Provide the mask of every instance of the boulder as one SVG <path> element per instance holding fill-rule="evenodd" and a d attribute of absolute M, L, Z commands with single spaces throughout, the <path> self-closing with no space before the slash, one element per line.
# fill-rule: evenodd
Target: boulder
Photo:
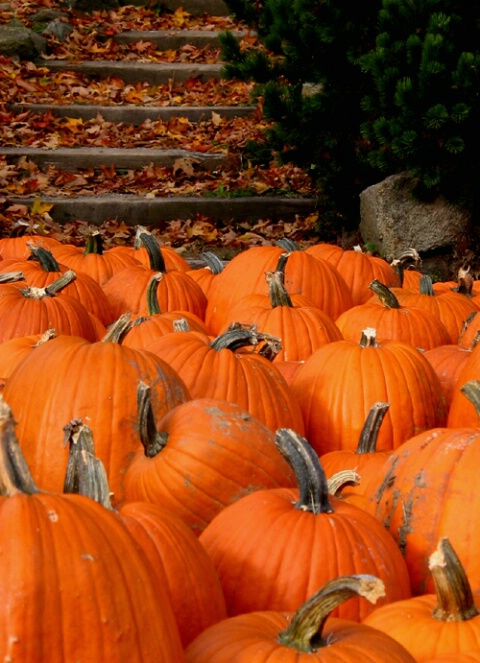
<path fill-rule="evenodd" d="M 0 55 L 11 57 L 16 57 L 27 60 L 35 58 L 46 51 L 46 40 L 32 31 L 24 27 L 10 26 L 0 26 Z"/>
<path fill-rule="evenodd" d="M 382 181 L 365 189 L 360 195 L 360 232 L 364 243 L 370 245 L 383 256 L 390 261 L 411 247 L 415 248 L 421 256 L 438 256 L 439 260 L 446 256 L 461 253 L 468 242 L 472 223 L 471 214 L 469 210 L 453 205 L 441 196 L 430 202 L 419 201 L 414 195 L 416 181 L 405 172 L 388 177 Z"/>

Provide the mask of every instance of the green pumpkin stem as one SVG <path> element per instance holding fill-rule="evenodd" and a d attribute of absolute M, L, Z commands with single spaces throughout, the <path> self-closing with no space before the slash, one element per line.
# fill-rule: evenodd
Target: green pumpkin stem
<path fill-rule="evenodd" d="M 379 401 L 373 404 L 366 419 L 362 429 L 356 451 L 356 454 L 376 453 L 376 447 L 379 430 L 390 405 L 389 403 Z"/>
<path fill-rule="evenodd" d="M 34 494 L 40 492 L 34 481 L 19 444 L 14 429 L 15 423 L 12 411 L 9 405 L 0 397 L 0 496 L 9 497 L 19 493 L 30 494 Z"/>
<path fill-rule="evenodd" d="M 203 252 L 201 256 L 207 268 L 211 270 L 212 273 L 216 275 L 222 272 L 224 268 L 223 264 L 219 257 L 215 253 L 208 251 Z"/>
<path fill-rule="evenodd" d="M 84 250 L 84 255 L 92 254 L 103 255 L 103 240 L 101 235 L 98 230 L 94 230 L 89 233 Z"/>
<path fill-rule="evenodd" d="M 157 429 L 153 410 L 151 402 L 151 394 L 150 387 L 140 380 L 137 390 L 137 416 L 139 436 L 144 448 L 145 457 L 154 458 L 166 446 L 168 439 L 168 433 L 160 433 Z"/>
<path fill-rule="evenodd" d="M 147 298 L 147 312 L 149 316 L 150 316 L 162 313 L 159 305 L 158 296 L 158 287 L 160 282 L 163 278 L 163 272 L 158 272 L 152 276 L 148 284 L 146 296 Z"/>
<path fill-rule="evenodd" d="M 435 291 L 434 293 L 432 278 L 428 275 L 425 274 L 420 277 L 419 286 L 419 293 L 424 295 L 431 296 L 435 296 Z"/>
<path fill-rule="evenodd" d="M 63 490 L 64 493 L 72 493 L 86 496 L 101 504 L 108 509 L 112 509 L 107 475 L 103 463 L 95 457 L 95 451 L 92 430 L 79 419 L 74 419 L 64 429 L 64 438 L 65 444 L 69 444 L 69 454 Z"/>
<path fill-rule="evenodd" d="M 51 251 L 33 243 L 29 242 L 27 245 L 31 253 L 31 257 L 37 261 L 45 272 L 59 272 L 61 271 L 59 266 Z"/>
<path fill-rule="evenodd" d="M 158 243 L 155 237 L 145 228 L 138 225 L 134 242 L 134 248 L 137 249 L 142 246 L 146 249 L 149 259 L 150 270 L 164 273 L 167 271 L 164 259 Z"/>
<path fill-rule="evenodd" d="M 290 254 L 282 254 L 279 260 L 275 271 L 267 272 L 266 277 L 267 284 L 269 288 L 269 294 L 270 304 L 272 309 L 280 306 L 284 306 L 292 308 L 293 304 L 289 294 L 286 289 L 284 284 L 285 278 L 285 272 L 286 260 Z M 283 256 L 286 259 L 282 260 Z"/>
<path fill-rule="evenodd" d="M 437 599 L 437 603 L 432 614 L 435 619 L 446 622 L 455 622 L 466 621 L 478 615 L 479 612 L 475 605 L 471 588 L 464 569 L 452 545 L 447 537 L 442 537 L 435 551 L 429 558 L 429 568 L 433 577 Z"/>
<path fill-rule="evenodd" d="M 381 283 L 378 279 L 374 279 L 368 286 L 379 298 L 382 305 L 383 306 L 388 309 L 400 309 L 401 306 L 397 298 L 391 290 L 385 285 Z"/>
<path fill-rule="evenodd" d="M 300 248 L 298 244 L 293 240 L 289 238 L 282 238 L 276 241 L 276 245 L 280 247 L 289 253 L 300 250 Z"/>
<path fill-rule="evenodd" d="M 228 349 L 234 352 L 239 349 L 250 346 L 257 346 L 264 343 L 270 343 L 269 356 L 273 359 L 281 348 L 281 340 L 276 337 L 258 332 L 255 325 L 245 326 L 238 323 L 233 323 L 226 331 L 217 337 L 208 345 L 218 352 L 222 349 Z M 275 347 L 279 349 L 273 355 Z"/>
<path fill-rule="evenodd" d="M 322 635 L 325 623 L 333 610 L 350 598 L 361 596 L 373 604 L 380 598 L 386 595 L 383 582 L 375 576 L 365 574 L 340 577 L 328 582 L 324 585 L 294 613 L 290 623 L 286 628 L 278 634 L 278 639 L 282 645 L 290 647 L 306 653 L 312 653 L 322 647 L 328 646 L 328 642 Z"/>
<path fill-rule="evenodd" d="M 294 507 L 303 511 L 308 511 L 316 515 L 323 513 L 332 513 L 333 509 L 329 500 L 328 483 L 322 466 L 316 453 L 306 439 L 291 429 L 281 428 L 276 431 L 275 443 L 277 448 L 290 464 L 294 472 L 299 490 L 299 498 Z"/>

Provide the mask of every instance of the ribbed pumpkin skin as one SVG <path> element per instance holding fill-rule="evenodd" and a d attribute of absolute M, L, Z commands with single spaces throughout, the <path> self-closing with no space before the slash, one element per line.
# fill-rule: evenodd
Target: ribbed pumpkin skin
<path fill-rule="evenodd" d="M 97 455 L 104 464 L 115 499 L 121 499 L 123 473 L 134 454 L 141 446 L 136 420 L 136 391 L 140 379 L 151 385 L 153 406 L 157 416 L 162 416 L 175 406 L 189 399 L 188 391 L 173 369 L 151 354 L 127 348 L 112 342 L 89 343 L 78 337 L 63 336 L 52 340 L 37 348 L 14 369 L 4 391 L 4 400 L 11 406 L 17 425 L 16 431 L 18 439 L 34 477 L 40 487 L 55 491 L 62 491 L 68 453 L 64 443 L 63 427 L 73 419 L 80 418 L 92 429 Z"/>
<path fill-rule="evenodd" d="M 448 416 L 447 426 L 452 428 L 468 426 L 480 427 L 480 417 L 474 406 L 470 401 L 461 391 L 462 386 L 472 380 L 478 380 L 480 377 L 480 344 L 473 349 L 458 376 L 457 382 L 452 394 L 452 398 Z"/>
<path fill-rule="evenodd" d="M 166 311 L 165 313 L 143 316 L 132 316 L 135 323 L 127 332 L 122 340 L 122 346 L 140 349 L 144 349 L 157 338 L 166 334 L 174 332 L 174 322 L 184 319 L 191 331 L 195 331 L 207 334 L 206 326 L 202 320 L 194 314 L 187 311 Z M 142 321 L 136 321 L 135 319 L 143 318 Z"/>
<path fill-rule="evenodd" d="M 61 293 L 77 300 L 91 313 L 97 317 L 103 324 L 108 325 L 114 320 L 105 294 L 97 282 L 86 274 L 79 274 L 74 281 L 66 286 Z M 11 271 L 21 271 L 26 278 L 25 285 L 41 288 L 47 287 L 68 270 L 66 266 L 59 265 L 60 271 L 45 271 L 37 261 L 11 259 L 0 262 L 0 273 L 5 273 Z"/>
<path fill-rule="evenodd" d="M 193 398 L 212 398 L 225 400 L 237 404 L 275 431 L 279 427 L 294 428 L 299 434 L 303 433 L 303 421 L 299 405 L 293 396 L 289 386 L 272 362 L 255 353 L 235 352 L 226 348 L 216 350 L 209 346 L 209 337 L 193 332 L 177 332 L 159 338 L 148 345 L 145 349 L 160 357 L 172 367 L 184 381 Z"/>
<path fill-rule="evenodd" d="M 92 500 L 81 496 L 36 493 L 32 495 L 19 494 L 0 499 L 0 521 L 2 528 L 0 539 L 0 651 L 3 659 L 20 663 L 94 661 L 150 663 L 154 660 L 166 663 L 182 662 L 184 658 L 177 627 L 167 594 L 161 586 L 155 586 L 153 573 L 129 532 L 117 516 Z"/>
<path fill-rule="evenodd" d="M 447 407 L 450 408 L 454 390 L 461 372 L 470 355 L 470 351 L 461 347 L 457 344 L 442 345 L 425 352 L 424 355 L 434 369 L 439 378 L 446 399 Z"/>
<path fill-rule="evenodd" d="M 305 359 L 317 349 L 326 343 L 343 339 L 342 334 L 331 318 L 320 309 L 311 305 L 307 299 L 301 296 L 292 296 L 293 307 L 285 306 L 278 306 L 272 308 L 268 296 L 253 295 L 243 298 L 232 307 L 229 317 L 229 323 L 238 322 L 245 324 L 254 324 L 260 332 L 272 335 L 281 339 L 282 347 L 274 359 L 275 363 L 285 361 L 300 361 Z"/>
<path fill-rule="evenodd" d="M 377 329 L 377 342 L 382 343 L 388 340 L 403 341 L 423 350 L 428 350 L 451 342 L 451 337 L 444 325 L 433 312 L 413 308 L 403 307 L 399 309 L 391 308 L 386 308 L 380 304 L 367 303 L 352 308 L 342 314 L 335 322 L 346 340 L 355 341 L 360 338 L 362 330 L 369 326 Z"/>
<path fill-rule="evenodd" d="M 181 640 L 184 648 L 206 628 L 227 617 L 225 602 L 221 585 L 218 576 L 211 560 L 196 536 L 186 524 L 164 507 L 144 502 L 132 502 L 121 506 L 120 513 L 127 527 L 146 554 L 154 570 L 158 573 L 160 582 L 167 590 L 179 630 Z"/>
<path fill-rule="evenodd" d="M 233 258 L 217 276 L 210 291 L 205 320 L 211 334 L 218 334 L 223 330 L 230 307 L 243 296 L 257 293 L 268 294 L 268 287 L 265 280 L 265 273 L 275 270 L 279 258 L 285 251 L 278 247 L 252 247 Z M 302 251 L 293 251 L 288 260 L 285 271 L 285 287 L 290 295 L 300 294 L 306 297 L 316 306 L 324 311 L 334 320 L 353 304 L 350 292 L 344 280 L 335 268 L 328 261 L 319 260 Z"/>
<path fill-rule="evenodd" d="M 319 455 L 339 449 L 356 449 L 361 430 L 371 407 L 377 401 L 389 402 L 390 406 L 379 432 L 377 450 L 393 449 L 415 434 L 436 426 L 445 425 L 446 411 L 444 398 L 439 380 L 429 362 L 412 345 L 395 341 L 388 341 L 375 347 L 362 347 L 357 343 L 345 340 L 327 344 L 315 352 L 297 371 L 290 386 L 302 410 L 307 438 Z"/>
<path fill-rule="evenodd" d="M 427 662 L 444 654 L 456 654 L 459 661 L 461 652 L 475 649 L 480 650 L 480 616 L 473 617 L 466 622 L 443 621 L 433 618 L 432 613 L 437 603 L 437 598 L 435 594 L 427 594 L 399 602 L 395 605 L 384 606 L 374 611 L 364 620 L 365 624 L 380 630 L 394 638 L 409 651 L 418 663 Z M 480 610 L 480 591 L 474 593 L 476 607 Z"/>
<path fill-rule="evenodd" d="M 58 262 L 64 264 L 77 273 L 85 273 L 92 277 L 101 286 L 105 283 L 115 274 L 121 270 L 131 266 L 140 264 L 133 256 L 122 250 L 122 247 L 114 247 L 102 253 L 84 253 L 83 250 L 71 245 L 61 245 L 50 250 Z"/>
<path fill-rule="evenodd" d="M 291 615 L 278 612 L 257 612 L 232 618 L 206 630 L 186 649 L 185 654 L 187 663 L 272 663 L 371 663 L 416 663 L 413 658 L 391 638 L 380 632 L 362 625 L 334 618 L 329 619 L 323 634 L 329 644 L 325 647 L 320 647 L 314 652 L 302 652 L 295 648 L 284 646 L 278 641 L 278 634 L 287 627 L 291 619 Z"/>
<path fill-rule="evenodd" d="M 331 246 L 327 244 L 317 244 L 307 248 L 306 253 L 329 262 L 335 267 L 344 279 L 351 292 L 354 306 L 365 303 L 371 298 L 371 292 L 368 287 L 372 280 L 377 279 L 389 287 L 400 286 L 400 280 L 398 275 L 391 265 L 384 260 L 356 250 L 344 250 L 337 246 Z"/>
<path fill-rule="evenodd" d="M 150 280 L 157 272 L 141 265 L 127 268 L 112 277 L 103 287 L 114 316 L 119 317 L 122 313 L 129 312 L 144 315 L 148 313 L 146 292 Z M 189 311 L 197 315 L 200 319 L 204 319 L 207 300 L 199 285 L 186 273 L 176 270 L 164 273 L 163 278 L 159 283 L 157 293 L 159 306 L 161 311 L 176 311 L 180 310 Z"/>
<path fill-rule="evenodd" d="M 329 501 L 335 512 L 317 514 L 294 508 L 300 494 L 296 488 L 280 488 L 254 492 L 221 511 L 201 534 L 200 540 L 215 564 L 223 588 L 229 616 L 260 610 L 293 611 L 326 582 L 340 576 L 367 573 L 381 578 L 385 585 L 386 597 L 379 600 L 378 605 L 410 596 L 409 578 L 405 563 L 392 537 L 375 518 L 361 509 L 332 496 Z M 360 598 L 353 598 L 336 608 L 332 616 L 360 621 L 375 607 Z"/>
<path fill-rule="evenodd" d="M 371 496 L 370 500 L 374 514 L 388 529 L 402 550 L 409 570 L 413 594 L 434 593 L 433 582 L 428 567 L 428 560 L 442 536 L 448 536 L 465 569 L 473 589 L 480 587 L 480 562 L 476 537 L 479 523 L 480 501 L 477 476 L 470 469 L 478 467 L 480 454 L 480 429 L 470 428 L 434 428 L 414 437 L 406 442 L 392 454 L 385 464 L 383 474 L 378 479 L 377 489 Z"/>
<path fill-rule="evenodd" d="M 253 490 L 264 488 L 295 485 L 294 475 L 290 467 L 275 447 L 274 433 L 258 420 L 251 416 L 239 406 L 225 401 L 201 398 L 192 400 L 175 408 L 162 420 L 157 422 L 157 430 L 169 434 L 165 447 L 155 456 L 148 459 L 143 452 L 137 453 L 125 475 L 125 498 L 129 501 L 143 500 L 163 505 L 185 522 L 198 535 L 220 510 Z"/>
<path fill-rule="evenodd" d="M 34 334 L 4 341 L 1 345 L 0 354 L 0 375 L 4 378 L 8 378 L 11 373 L 18 363 L 33 350 L 34 350 L 42 337 L 42 334 Z"/>
<path fill-rule="evenodd" d="M 97 331 L 85 307 L 78 301 L 67 295 L 58 294 L 53 297 L 46 296 L 40 299 L 35 299 L 24 296 L 21 292 L 21 288 L 14 285 L 3 285 L 0 291 L 0 343 L 10 339 L 38 333 L 43 333 L 48 329 L 53 328 L 60 334 L 80 336 L 91 342 L 98 340 Z"/>
<path fill-rule="evenodd" d="M 0 239 L 0 259 L 17 258 L 28 258 L 31 252 L 27 244 L 32 243 L 50 250 L 63 246 L 59 241 L 47 236 L 35 235 L 24 235 L 22 236 L 9 238 L 5 237 Z"/>

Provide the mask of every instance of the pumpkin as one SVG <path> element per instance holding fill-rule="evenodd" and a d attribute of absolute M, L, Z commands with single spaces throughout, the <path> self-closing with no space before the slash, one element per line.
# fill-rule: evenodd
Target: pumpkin
<path fill-rule="evenodd" d="M 273 488 L 266 490 L 257 490 L 226 507 L 213 519 L 199 537 L 213 561 L 223 588 L 229 616 L 260 610 L 279 610 L 290 611 L 307 599 L 317 587 L 341 575 L 368 573 L 378 576 L 385 585 L 385 596 L 382 603 L 410 596 L 409 578 L 404 560 L 392 537 L 375 518 L 358 507 L 328 495 L 327 481 L 317 456 L 306 440 L 290 429 L 279 429 L 276 434 L 277 447 L 294 468 L 298 488 Z M 358 599 L 353 599 L 338 608 L 333 615 L 359 622 L 372 608 Z"/>
<path fill-rule="evenodd" d="M 49 329 L 43 334 L 36 334 L 15 338 L 5 341 L 1 344 L 0 361 L 0 374 L 4 379 L 8 378 L 11 373 L 18 363 L 33 350 L 48 341 L 57 336 L 55 330 Z"/>
<path fill-rule="evenodd" d="M 372 405 L 378 401 L 389 402 L 390 406 L 378 435 L 377 450 L 392 450 L 416 433 L 446 423 L 446 405 L 439 380 L 433 368 L 421 353 L 410 344 L 397 341 L 376 342 L 376 330 L 367 328 L 363 333 L 359 343 L 345 340 L 329 343 L 313 353 L 297 371 L 290 386 L 302 410 L 307 438 L 319 455 L 339 449 L 355 449 L 365 420 Z"/>
<path fill-rule="evenodd" d="M 176 330 L 180 324 L 185 326 L 186 330 L 207 333 L 205 323 L 194 313 L 187 311 L 168 311 L 162 312 L 159 305 L 157 292 L 159 283 L 163 277 L 160 272 L 152 275 L 146 291 L 146 304 L 147 310 L 145 315 L 137 314 L 132 317 L 132 324 L 122 339 L 122 344 L 127 347 L 142 349 L 146 347 L 158 337 Z"/>
<path fill-rule="evenodd" d="M 340 331 L 331 318 L 302 295 L 289 295 L 284 285 L 285 267 L 291 254 L 284 254 L 280 257 L 275 271 L 265 274 L 269 290 L 267 295 L 255 294 L 244 297 L 234 304 L 228 316 L 228 327 L 231 323 L 238 322 L 248 325 L 254 325 L 260 332 L 281 338 L 281 349 L 272 361 L 276 362 L 305 360 L 314 351 L 326 343 L 343 338 Z"/>
<path fill-rule="evenodd" d="M 26 258 L 30 255 L 29 244 L 33 243 L 37 246 L 40 246 L 49 249 L 54 249 L 62 246 L 61 242 L 48 236 L 36 235 L 26 235 L 22 235 L 13 237 L 4 237 L 0 238 L 0 259 L 19 258 L 19 259 Z"/>
<path fill-rule="evenodd" d="M 371 492 L 370 501 L 375 515 L 388 529 L 402 551 L 409 570 L 412 592 L 416 595 L 433 592 L 433 582 L 428 570 L 428 559 L 433 548 L 441 538 L 447 536 L 460 557 L 473 587 L 480 587 L 480 563 L 475 536 L 478 526 L 478 515 L 480 511 L 480 501 L 475 470 L 480 452 L 480 427 L 465 427 L 458 428 L 436 427 L 423 432 L 406 441 L 389 456 L 378 479 L 377 488 Z"/>
<path fill-rule="evenodd" d="M 181 519 L 198 535 L 225 506 L 256 489 L 294 485 L 294 477 L 289 465 L 278 453 L 275 447 L 274 433 L 262 423 L 239 406 L 222 400 L 206 398 L 193 399 L 175 408 L 162 419 L 153 420 L 148 389 L 140 382 L 139 387 L 139 428 L 144 450 L 136 454 L 125 476 L 125 499 L 129 501 L 147 501 L 164 506 Z"/>
<path fill-rule="evenodd" d="M 433 312 L 416 308 L 412 306 L 401 305 L 399 298 L 388 288 L 378 281 L 373 280 L 369 287 L 378 295 L 380 304 L 372 301 L 353 307 L 341 315 L 336 321 L 337 326 L 346 340 L 357 340 L 365 327 L 372 327 L 376 329 L 378 342 L 381 343 L 387 340 L 393 340 L 407 342 L 422 350 L 426 350 L 451 342 L 451 337 L 441 320 Z"/>
<path fill-rule="evenodd" d="M 458 654 L 463 651 L 480 650 L 480 590 L 473 594 L 466 573 L 456 552 L 447 537 L 442 537 L 436 549 L 429 557 L 429 568 L 434 582 L 435 592 L 400 601 L 394 605 L 384 606 L 374 610 L 364 621 L 364 623 L 385 632 L 403 645 L 419 663 L 433 659 L 442 654 Z"/>
<path fill-rule="evenodd" d="M 68 244 L 62 244 L 50 250 L 58 262 L 65 265 L 77 273 L 86 273 L 101 286 L 116 273 L 124 268 L 139 264 L 136 259 L 121 247 L 114 247 L 104 250 L 101 233 L 96 228 L 89 233 L 84 249 Z"/>
<path fill-rule="evenodd" d="M 33 334 L 42 333 L 51 328 L 55 328 L 58 334 L 63 334 L 80 336 L 91 342 L 98 340 L 97 327 L 88 311 L 78 300 L 66 295 L 60 294 L 63 289 L 77 277 L 73 271 L 68 271 L 45 288 L 21 287 L 16 284 L 2 285 L 0 289 L 0 343 L 9 339 Z"/>
<path fill-rule="evenodd" d="M 147 557 L 162 589 L 166 588 L 177 624 L 183 647 L 185 647 L 204 629 L 226 617 L 226 608 L 222 589 L 213 564 L 193 531 L 166 507 L 145 502 L 129 502 L 122 505 L 117 512 Z M 96 457 L 91 429 L 84 424 L 72 421 L 69 427 L 69 458 L 63 492 L 84 495 L 99 502 L 107 509 L 112 510 L 109 487 L 103 464 Z"/>
<path fill-rule="evenodd" d="M 140 236 L 145 233 L 150 234 L 157 244 L 158 248 L 161 249 L 161 253 L 167 270 L 175 270 L 186 272 L 191 270 L 190 264 L 176 250 L 169 246 L 160 244 L 159 240 L 143 226 L 138 225 L 136 230 L 134 245 L 132 249 L 125 246 L 121 247 L 126 251 L 129 252 L 142 264 L 148 268 L 151 268 L 151 255 L 148 250 L 140 239 Z"/>
<path fill-rule="evenodd" d="M 179 331 L 159 337 L 146 346 L 146 350 L 162 358 L 181 376 L 193 398 L 212 398 L 226 400 L 237 404 L 264 423 L 273 430 L 283 426 L 293 428 L 303 433 L 303 422 L 299 405 L 281 374 L 272 362 L 260 353 L 264 351 L 276 353 L 279 340 L 260 333 L 253 327 L 232 326 L 228 331 L 214 339 L 199 333 Z"/>
<path fill-rule="evenodd" d="M 400 279 L 398 273 L 389 263 L 382 259 L 363 252 L 359 244 L 350 250 L 345 250 L 340 247 L 323 243 L 318 243 L 307 248 L 305 252 L 317 258 L 324 259 L 334 265 L 347 284 L 351 292 L 353 307 L 365 303 L 372 297 L 368 287 L 372 280 L 376 279 L 388 286 L 400 286 Z"/>
<path fill-rule="evenodd" d="M 139 241 L 142 241 L 147 250 L 150 257 L 150 267 L 139 264 L 126 268 L 111 277 L 103 287 L 114 316 L 118 317 L 126 312 L 148 314 L 146 291 L 152 276 L 161 273 L 157 293 L 159 306 L 162 311 L 183 310 L 191 312 L 203 320 L 207 302 L 206 298 L 198 284 L 185 272 L 176 269 L 168 270 L 158 243 L 151 233 L 144 231 L 139 236 Z"/>
<path fill-rule="evenodd" d="M 471 351 L 462 347 L 458 344 L 447 344 L 438 346 L 429 350 L 424 353 L 425 357 L 433 367 L 439 379 L 444 394 L 447 407 L 449 410 L 452 400 L 454 391 L 461 372 L 470 355 Z"/>
<path fill-rule="evenodd" d="M 18 422 L 17 434 L 28 463 L 40 487 L 50 490 L 61 490 L 68 454 L 64 444 L 64 424 L 74 419 L 82 419 L 91 427 L 97 446 L 98 455 L 106 467 L 111 488 L 117 500 L 121 499 L 123 475 L 135 452 L 142 447 L 136 426 L 137 412 L 137 386 L 140 379 L 145 381 L 152 387 L 152 401 L 156 415 L 161 416 L 190 397 L 184 383 L 170 366 L 150 353 L 123 347 L 118 340 L 127 321 L 121 320 L 102 341 L 92 343 L 75 336 L 59 336 L 36 348 L 11 373 L 4 391 L 4 397 L 9 403 Z"/>
<path fill-rule="evenodd" d="M 252 247 L 235 256 L 217 276 L 210 290 L 205 318 L 210 334 L 218 334 L 224 329 L 231 306 L 245 295 L 256 294 L 268 294 L 268 287 L 265 281 L 265 273 L 274 271 L 280 257 L 285 251 L 281 246 L 269 246 L 265 247 Z M 302 250 L 292 250 L 285 271 L 285 287 L 290 295 L 301 294 L 311 301 L 313 305 L 321 309 L 334 320 L 345 310 L 353 305 L 349 288 L 337 270 L 328 261 L 317 259 Z"/>
<path fill-rule="evenodd" d="M 2 529 L 0 539 L 0 638 L 3 660 L 60 663 L 71 661 L 96 661 L 149 663 L 153 660 L 166 663 L 182 662 L 184 657 L 176 622 L 165 588 L 155 585 L 155 575 L 145 555 L 118 516 L 89 498 L 79 495 L 64 495 L 39 490 L 31 475 L 16 438 L 12 412 L 6 402 L 0 401 L 0 472 L 1 480 L 0 521 Z"/>
<path fill-rule="evenodd" d="M 224 264 L 217 255 L 210 251 L 202 252 L 201 258 L 205 266 L 201 266 L 196 268 L 189 268 L 187 273 L 198 283 L 208 300 L 211 288 L 216 276 L 222 272 L 224 268 Z"/>
<path fill-rule="evenodd" d="M 52 283 L 69 269 L 65 266 L 59 265 L 49 250 L 29 242 L 28 247 L 31 253 L 29 259 L 14 259 L 4 260 L 0 265 L 0 273 L 18 270 L 24 274 L 28 285 L 38 288 L 44 288 Z M 76 278 L 62 289 L 62 293 L 70 296 L 81 302 L 89 312 L 96 316 L 105 326 L 114 321 L 107 298 L 99 284 L 87 274 L 76 274 Z"/>
<path fill-rule="evenodd" d="M 240 615 L 223 621 L 201 633 L 185 652 L 187 663 L 262 663 L 268 661 L 281 661 L 285 663 L 370 663 L 375 660 L 393 663 L 415 663 L 413 659 L 404 648 L 388 636 L 375 629 L 349 621 L 329 617 L 332 609 L 351 597 L 360 596 L 375 604 L 383 589 L 380 579 L 367 575 L 337 578 L 324 585 L 292 614 L 276 611 L 266 611 Z"/>

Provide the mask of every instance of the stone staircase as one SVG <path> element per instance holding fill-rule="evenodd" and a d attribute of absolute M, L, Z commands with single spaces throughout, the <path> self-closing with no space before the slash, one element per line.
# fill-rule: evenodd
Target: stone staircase
<path fill-rule="evenodd" d="M 240 197 L 188 195 L 174 195 L 151 197 L 126 193 L 87 195 L 53 196 L 41 195 L 42 202 L 53 206 L 49 213 L 55 222 L 62 223 L 76 219 L 99 225 L 111 219 L 131 225 L 141 224 L 160 228 L 164 222 L 176 219 L 189 219 L 201 214 L 215 221 L 255 222 L 259 219 L 279 219 L 288 220 L 314 212 L 317 206 L 317 199 L 282 195 L 249 195 Z M 150 164 L 173 166 L 178 159 L 187 158 L 194 160 L 199 168 L 214 171 L 224 163 L 228 155 L 221 153 L 145 147 L 59 147 L 55 149 L 0 146 L 0 154 L 13 164 L 26 157 L 41 168 L 52 166 L 65 171 L 79 171 L 90 168 L 98 169 L 103 165 L 117 169 L 141 168 Z M 257 111 L 253 106 L 179 106 L 78 104 L 12 103 L 9 108 L 19 113 L 28 110 L 38 114 L 49 112 L 57 116 L 87 120 L 101 115 L 108 122 L 139 125 L 146 120 L 167 119 L 182 116 L 195 123 L 212 116 L 212 112 L 227 118 L 249 115 Z M 208 64 L 160 63 L 129 61 L 94 60 L 77 61 L 47 59 L 38 63 L 43 67 L 47 67 L 51 72 L 74 71 L 95 80 L 114 75 L 126 83 L 160 85 L 173 81 L 180 83 L 193 78 L 203 81 L 220 78 L 222 63 Z M 199 47 L 218 43 L 218 32 L 210 30 L 169 30 L 155 31 L 130 31 L 117 34 L 115 38 L 118 43 L 131 44 L 140 41 L 154 42 L 159 50 L 175 49 L 187 44 Z M 223 0 L 167 0 L 167 8 L 173 10 L 180 6 L 192 15 L 207 12 L 211 15 L 223 16 L 229 13 Z M 31 196 L 6 195 L 9 204 L 30 205 L 35 198 Z M 235 34 L 241 39 L 242 30 Z"/>

